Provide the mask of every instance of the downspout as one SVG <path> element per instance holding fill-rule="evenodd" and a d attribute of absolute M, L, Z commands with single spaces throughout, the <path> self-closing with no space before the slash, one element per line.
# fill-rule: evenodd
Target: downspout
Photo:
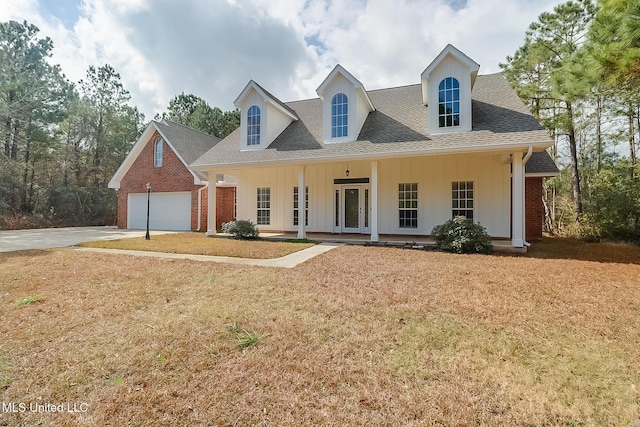
<path fill-rule="evenodd" d="M 526 194 L 524 190 L 525 190 L 526 186 L 526 172 L 524 177 L 523 182 L 524 189 L 523 187 L 523 210 L 525 218 L 523 222 L 523 226 L 525 229 L 524 236 L 526 236 Z M 533 151 L 532 146 L 528 146 L 528 150 L 523 159 L 523 170 L 526 166 L 526 164 L 532 155 Z M 523 242 L 526 247 L 530 247 L 531 243 L 526 241 L 526 237 Z"/>
<path fill-rule="evenodd" d="M 198 191 L 198 220 L 197 218 L 198 223 L 196 231 L 198 232 L 202 229 L 201 228 L 202 198 L 202 191 L 208 188 L 209 184 L 209 181 L 206 181 L 205 185 L 201 187 Z"/>

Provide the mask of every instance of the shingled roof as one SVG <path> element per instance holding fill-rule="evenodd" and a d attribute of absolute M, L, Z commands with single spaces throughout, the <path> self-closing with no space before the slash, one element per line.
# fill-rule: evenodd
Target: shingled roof
<path fill-rule="evenodd" d="M 422 89 L 420 84 L 371 91 L 367 91 L 377 110 L 369 114 L 356 141 L 341 143 L 323 144 L 323 119 L 322 102 L 320 98 L 284 103 L 296 113 L 300 120 L 291 123 L 266 149 L 240 151 L 240 128 L 235 131 L 190 165 L 196 169 L 221 166 L 269 164 L 391 157 L 399 157 L 411 155 L 438 154 L 489 150 L 533 147 L 539 152 L 552 144 L 551 138 L 530 113 L 506 80 L 500 73 L 477 77 L 472 95 L 472 131 L 468 132 L 437 134 L 429 134 L 427 108 L 422 103 Z"/>
<path fill-rule="evenodd" d="M 152 120 L 131 150 L 110 181 L 108 185 L 109 188 L 120 188 L 120 183 L 145 145 L 157 130 L 182 160 L 186 166 L 195 161 L 218 143 L 221 139 L 190 128 L 181 124 L 167 120 L 157 121 Z M 195 170 L 188 170 L 194 177 L 194 181 L 198 184 L 202 181 L 206 181 L 207 175 Z"/>
<path fill-rule="evenodd" d="M 196 130 L 175 122 L 166 119 L 161 121 L 153 121 L 159 131 L 183 159 L 188 164 L 192 163 L 218 143 L 221 139 Z"/>
<path fill-rule="evenodd" d="M 560 173 L 556 165 L 547 152 L 546 150 L 541 152 L 534 152 L 527 162 L 525 166 L 525 174 L 529 175 L 550 176 L 554 176 Z"/>

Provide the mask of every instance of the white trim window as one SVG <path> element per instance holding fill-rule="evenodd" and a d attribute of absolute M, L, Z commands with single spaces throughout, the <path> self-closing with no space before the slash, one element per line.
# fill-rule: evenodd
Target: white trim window
<path fill-rule="evenodd" d="M 438 93 L 439 123 L 439 128 L 450 127 L 455 127 L 460 125 L 460 86 L 458 80 L 452 77 L 448 77 L 440 81 Z"/>
<path fill-rule="evenodd" d="M 260 124 L 261 120 L 260 113 L 260 108 L 255 105 L 250 107 L 247 113 L 247 145 L 249 146 L 260 145 Z"/>
<path fill-rule="evenodd" d="M 298 198 L 298 186 L 295 186 L 293 190 L 293 225 L 298 227 L 299 223 Z M 309 187 L 305 187 L 305 226 L 309 226 Z"/>
<path fill-rule="evenodd" d="M 472 220 L 474 219 L 474 185 L 473 181 L 462 181 L 458 182 L 452 182 L 452 217 L 463 216 Z"/>
<path fill-rule="evenodd" d="M 270 225 L 270 189 L 268 186 L 263 188 L 257 188 L 257 225 Z"/>
<path fill-rule="evenodd" d="M 157 137 L 154 143 L 154 167 L 160 167 L 162 166 L 163 158 L 163 140 L 161 137 Z"/>
<path fill-rule="evenodd" d="M 400 183 L 398 186 L 399 228 L 418 228 L 418 196 L 417 183 Z"/>
<path fill-rule="evenodd" d="M 331 137 L 333 138 L 348 137 L 348 97 L 343 93 L 338 93 L 332 98 L 331 105 Z"/>

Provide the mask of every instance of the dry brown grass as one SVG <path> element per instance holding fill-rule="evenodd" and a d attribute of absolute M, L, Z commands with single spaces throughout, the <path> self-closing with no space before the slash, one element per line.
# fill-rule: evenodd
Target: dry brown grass
<path fill-rule="evenodd" d="M 150 240 L 145 240 L 144 237 L 81 243 L 77 246 L 97 248 L 132 250 L 217 256 L 225 256 L 245 258 L 264 259 L 278 258 L 296 252 L 314 245 L 314 243 L 284 242 L 264 241 L 260 240 L 248 241 L 236 240 L 228 238 L 211 238 L 202 233 L 178 233 L 172 234 L 152 235 Z"/>
<path fill-rule="evenodd" d="M 384 425 L 505 425 L 628 425 L 640 412 L 640 266 L 635 264 L 519 257 L 469 256 L 384 248 L 348 246 L 331 251 L 292 269 L 274 269 L 57 250 L 0 254 L 0 390 L 3 402 L 87 402 L 90 410 L 83 414 L 0 414 L 0 425 L 211 425 L 215 426 Z M 258 343 L 241 350 L 237 347 L 238 329 L 258 334 Z M 18 307 L 14 301 L 34 294 L 44 297 L 41 302 Z"/>
<path fill-rule="evenodd" d="M 640 264 L 640 247 L 633 245 L 607 242 L 603 243 L 593 243 L 585 242 L 580 240 L 556 237 L 546 237 L 532 245 L 528 253 L 529 257 L 544 258 L 571 259 L 578 260 L 599 262 L 629 264 Z"/>

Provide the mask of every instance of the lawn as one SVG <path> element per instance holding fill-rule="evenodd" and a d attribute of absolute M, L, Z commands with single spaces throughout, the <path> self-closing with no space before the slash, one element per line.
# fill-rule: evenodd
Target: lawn
<path fill-rule="evenodd" d="M 237 426 L 363 425 L 574 426 L 629 425 L 640 413 L 640 249 L 619 245 L 605 247 L 606 261 L 594 259 L 580 242 L 545 240 L 545 250 L 530 257 L 463 255 L 374 247 L 348 246 L 337 248 L 289 270 L 61 250 L 0 253 L 0 392 L 4 403 L 76 404 L 77 413 L 0 412 L 0 425 L 192 425 Z M 555 245 L 566 245 L 563 251 L 554 251 Z"/>
<path fill-rule="evenodd" d="M 208 237 L 203 233 L 179 233 L 173 234 L 152 235 L 150 241 L 142 237 L 81 243 L 77 246 L 85 247 L 160 252 L 216 256 L 223 256 L 258 259 L 267 259 L 278 258 L 312 246 L 316 243 L 310 242 L 283 242 L 256 240 L 248 244 L 244 241 L 227 238 L 214 238 Z"/>

